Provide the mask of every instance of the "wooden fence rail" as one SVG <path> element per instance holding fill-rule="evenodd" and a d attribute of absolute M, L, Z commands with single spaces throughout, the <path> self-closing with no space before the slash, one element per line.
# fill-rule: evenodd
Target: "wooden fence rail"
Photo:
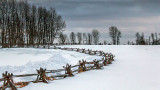
<path fill-rule="evenodd" d="M 7 88 L 11 88 L 13 90 L 17 90 L 17 88 L 21 88 L 27 85 L 31 82 L 36 83 L 41 82 L 48 83 L 48 81 L 52 80 L 56 80 L 58 76 L 58 79 L 60 79 L 59 77 L 63 78 L 68 77 L 74 76 L 75 73 L 78 72 L 76 73 L 84 72 L 89 70 L 98 69 L 102 69 L 103 66 L 107 66 L 105 65 L 111 64 L 112 61 L 114 61 L 114 57 L 116 57 L 111 53 L 106 53 L 102 51 L 87 49 L 86 51 L 86 49 L 72 48 L 65 48 L 57 47 L 53 47 L 53 49 L 57 49 L 70 51 L 74 51 L 87 54 L 91 55 L 95 55 L 102 56 L 102 60 L 96 60 L 96 59 L 91 62 L 88 62 L 84 60 L 79 61 L 79 64 L 77 65 L 71 66 L 73 65 L 65 64 L 67 65 L 62 67 L 65 69 L 49 70 L 48 70 L 41 68 L 39 70 L 35 70 L 38 72 L 34 74 L 15 75 L 14 75 L 11 73 L 6 72 L 2 74 L 3 79 L 2 77 L 0 80 L 0 81 L 4 83 L 3 84 L 0 88 L 0 90 L 5 90 Z M 28 77 L 31 76 L 37 76 L 37 77 L 34 81 L 20 82 L 13 82 L 13 78 L 18 77 Z M 64 74 L 56 75 L 52 75 L 48 76 L 45 74 L 52 73 L 56 73 L 59 72 L 64 72 Z M 49 46 L 48 49 L 50 48 Z"/>

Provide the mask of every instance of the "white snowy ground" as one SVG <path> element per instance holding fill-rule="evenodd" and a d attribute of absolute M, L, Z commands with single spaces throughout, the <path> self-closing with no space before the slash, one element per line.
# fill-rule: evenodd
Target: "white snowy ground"
<path fill-rule="evenodd" d="M 60 80 L 56 80 L 51 82 L 49 82 L 49 84 L 40 83 L 34 84 L 32 83 L 27 86 L 19 90 L 160 90 L 160 46 L 62 46 L 65 47 L 73 47 L 84 48 L 88 49 L 89 48 L 95 50 L 102 50 L 106 52 L 111 52 L 116 55 L 115 60 L 111 65 L 107 66 L 102 70 L 97 70 L 89 71 L 78 74 L 73 77 L 68 77 L 64 79 Z M 69 52 L 65 51 L 47 50 L 42 51 L 45 52 L 52 52 L 53 55 L 56 54 L 53 58 L 51 54 L 52 59 L 55 58 L 59 58 L 59 60 L 54 62 L 53 65 L 55 68 L 58 67 L 67 62 L 71 63 L 74 62 L 73 56 L 75 58 L 80 58 L 91 57 L 87 59 L 89 60 L 93 60 L 93 58 L 99 58 L 101 57 L 96 57 L 90 56 L 83 54 L 78 54 L 79 56 L 75 56 L 70 55 L 71 53 L 74 55 L 77 53 L 70 51 Z M 29 64 L 32 64 L 37 62 L 41 63 L 46 61 L 44 59 L 43 61 L 37 61 L 28 63 L 28 66 L 33 66 Z M 5 50 L 3 51 L 0 50 L 0 57 L 1 57 L 1 53 L 6 52 Z M 16 58 L 21 57 L 23 57 L 20 55 L 18 53 Z M 30 49 L 32 52 L 37 53 L 33 51 L 31 50 L 36 50 L 40 51 L 37 49 Z M 63 55 L 64 60 L 61 60 L 60 56 L 62 57 Z M 47 67 L 46 63 L 41 66 Z M 67 58 L 69 54 L 69 60 L 65 59 L 66 58 Z M 50 62 L 50 58 L 46 60 L 47 61 Z M 2 67 L 1 66 L 0 69 L 0 74 L 2 69 Z M 14 50 L 18 52 L 20 51 L 16 49 L 15 49 Z M 55 53 L 60 52 L 59 55 Z M 0 58 L 0 64 L 2 61 Z M 32 55 L 34 53 L 31 53 L 31 57 Z M 20 69 L 16 68 L 14 68 L 18 70 Z M 24 70 L 28 70 L 26 69 L 21 69 Z M 5 66 L 3 67 L 7 67 L 9 66 Z M 8 57 L 10 57 L 9 54 Z M 21 65 L 24 66 L 26 65 Z M 25 71 L 28 72 L 30 71 Z"/>
<path fill-rule="evenodd" d="M 78 61 L 83 59 L 91 61 L 95 59 L 95 58 L 100 59 L 102 58 L 99 56 L 89 56 L 89 55 L 76 52 L 58 50 L 50 49 L 42 49 L 24 48 L 12 48 L 10 49 L 0 49 L 0 78 L 2 78 L 2 73 L 4 73 L 6 71 L 10 72 L 8 73 L 12 73 L 15 75 L 28 74 L 37 73 L 36 70 L 37 69 L 41 68 L 39 67 L 45 68 L 48 70 L 52 70 L 61 69 L 68 63 L 72 65 L 77 65 Z M 31 81 L 36 79 L 36 77 L 27 77 L 23 78 L 14 78 L 15 81 Z"/>

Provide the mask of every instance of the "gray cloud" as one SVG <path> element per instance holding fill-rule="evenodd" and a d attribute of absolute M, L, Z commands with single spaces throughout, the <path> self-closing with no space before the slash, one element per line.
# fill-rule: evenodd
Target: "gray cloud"
<path fill-rule="evenodd" d="M 159 9 L 160 5 L 159 6 L 160 1 L 156 0 L 147 0 L 145 3 L 144 0 L 132 0 L 128 1 L 120 0 L 115 0 L 109 1 L 105 0 L 101 1 L 93 0 L 52 0 L 38 0 L 36 1 L 31 1 L 37 4 L 49 7 L 56 7 L 54 8 L 58 9 L 59 13 L 63 14 L 67 19 L 71 20 L 80 19 L 80 20 L 85 19 L 85 20 L 88 19 L 114 19 L 126 17 L 146 16 L 159 15 L 159 12 L 156 11 Z"/>
<path fill-rule="evenodd" d="M 89 32 L 93 29 L 97 29 L 101 31 L 104 35 L 103 35 L 102 39 L 108 38 L 108 27 L 112 25 L 116 26 L 122 31 L 123 35 L 123 42 L 126 42 L 126 37 L 128 37 L 133 40 L 135 32 L 139 31 L 140 32 L 150 33 L 151 32 L 159 32 L 160 28 L 160 27 L 158 27 L 160 23 L 160 14 L 159 10 L 160 6 L 160 0 L 31 0 L 28 2 L 38 5 L 48 7 L 55 7 L 58 13 L 62 15 L 67 24 L 66 32 L 68 33 L 71 31 L 79 32 L 77 31 L 85 32 Z"/>

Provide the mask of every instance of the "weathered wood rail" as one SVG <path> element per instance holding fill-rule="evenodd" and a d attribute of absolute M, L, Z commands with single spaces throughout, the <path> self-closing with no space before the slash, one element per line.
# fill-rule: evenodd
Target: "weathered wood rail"
<path fill-rule="evenodd" d="M 64 48 L 58 47 L 54 46 L 56 47 L 48 47 L 48 49 L 57 49 L 70 51 L 74 51 L 87 54 L 90 55 L 97 55 L 102 56 L 102 59 L 100 60 L 96 60 L 96 59 L 91 62 L 88 62 L 84 60 L 80 60 L 78 65 L 70 66 L 72 65 L 66 64 L 66 66 L 63 66 L 63 69 L 52 70 L 48 70 L 41 68 L 39 70 L 35 70 L 38 72 L 34 74 L 15 75 L 11 74 L 13 73 L 8 73 L 7 71 L 4 73 L 2 75 L 3 78 L 0 78 L 0 82 L 3 82 L 3 84 L 0 88 L 0 90 L 5 90 L 7 88 L 11 88 L 13 90 L 17 90 L 17 88 L 21 88 L 27 85 L 31 82 L 36 83 L 41 82 L 48 83 L 48 81 L 56 80 L 61 78 L 70 77 L 75 75 L 75 73 L 79 73 L 91 70 L 98 69 L 102 69 L 103 66 L 107 66 L 107 65 L 112 63 L 113 60 L 114 62 L 114 58 L 115 56 L 111 53 L 106 53 L 102 51 L 97 51 L 99 50 L 94 51 L 90 49 L 85 50 L 87 49 L 71 48 Z M 37 76 L 37 78 L 36 79 L 32 81 L 22 82 L 15 82 L 14 83 L 13 78 L 18 77 L 30 77 L 33 76 Z M 53 74 L 58 72 L 64 72 L 64 74 L 58 75 L 53 75 L 47 76 L 48 72 L 49 73 Z"/>

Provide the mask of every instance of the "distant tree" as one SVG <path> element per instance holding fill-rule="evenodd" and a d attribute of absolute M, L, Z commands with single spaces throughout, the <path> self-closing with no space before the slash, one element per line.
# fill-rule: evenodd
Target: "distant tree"
<path fill-rule="evenodd" d="M 83 45 L 86 44 L 87 44 L 87 37 L 86 33 L 83 33 Z"/>
<path fill-rule="evenodd" d="M 151 37 L 152 41 L 151 44 L 154 45 L 159 45 L 160 43 L 160 39 L 158 38 L 158 34 L 156 33 L 151 33 Z"/>
<path fill-rule="evenodd" d="M 64 45 L 67 40 L 67 35 L 62 33 L 61 33 L 59 37 L 59 43 Z"/>
<path fill-rule="evenodd" d="M 146 43 L 144 36 L 144 33 L 141 34 L 141 36 L 138 32 L 135 34 L 136 38 L 136 45 L 145 45 Z"/>
<path fill-rule="evenodd" d="M 100 35 L 99 31 L 95 29 L 95 30 L 92 31 L 93 41 L 93 42 L 96 46 L 99 42 L 99 39 Z"/>
<path fill-rule="evenodd" d="M 121 33 L 119 30 L 117 33 L 117 45 L 121 44 L 120 43 Z"/>
<path fill-rule="evenodd" d="M 75 44 L 76 42 L 76 36 L 74 32 L 71 32 L 70 34 L 70 38 L 71 44 Z"/>
<path fill-rule="evenodd" d="M 160 46 L 160 34 L 159 32 L 159 38 L 158 43 Z"/>
<path fill-rule="evenodd" d="M 107 41 L 105 39 L 104 41 L 104 45 L 107 45 Z"/>
<path fill-rule="evenodd" d="M 130 45 L 130 41 L 128 41 L 127 44 Z"/>
<path fill-rule="evenodd" d="M 109 28 L 109 35 L 112 39 L 113 44 L 116 45 L 120 44 L 121 32 L 116 28 L 118 27 L 112 26 Z"/>
<path fill-rule="evenodd" d="M 158 36 L 156 32 L 155 35 L 155 45 L 158 45 Z"/>
<path fill-rule="evenodd" d="M 2 44 L 2 40 L 1 37 L 2 39 L 1 34 L 2 33 L 0 29 L 0 47 Z"/>
<path fill-rule="evenodd" d="M 88 33 L 88 45 L 91 45 L 92 43 L 92 34 L 90 33 Z"/>
<path fill-rule="evenodd" d="M 146 45 L 149 45 L 149 39 L 146 39 L 145 42 Z"/>
<path fill-rule="evenodd" d="M 137 46 L 140 42 L 140 34 L 138 32 L 135 34 L 136 38 L 136 44 Z"/>
<path fill-rule="evenodd" d="M 148 44 L 151 45 L 151 42 L 150 37 L 149 35 Z"/>
<path fill-rule="evenodd" d="M 152 45 L 155 45 L 155 38 L 154 33 L 151 33 L 152 43 Z"/>
<path fill-rule="evenodd" d="M 77 35 L 78 44 L 80 45 L 82 41 L 82 33 L 78 32 Z"/>
<path fill-rule="evenodd" d="M 144 33 L 142 33 L 140 39 L 140 45 L 145 45 L 146 41 L 145 43 Z"/>

